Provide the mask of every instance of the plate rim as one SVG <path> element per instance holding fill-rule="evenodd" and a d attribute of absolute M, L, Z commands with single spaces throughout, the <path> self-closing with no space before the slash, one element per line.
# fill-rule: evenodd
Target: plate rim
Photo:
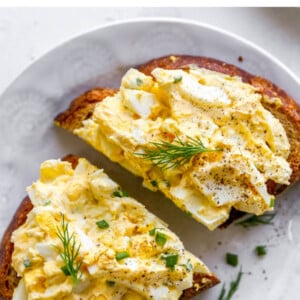
<path fill-rule="evenodd" d="M 141 23 L 153 22 L 170 23 L 174 23 L 186 25 L 191 25 L 199 27 L 220 33 L 226 36 L 234 39 L 242 43 L 265 56 L 268 58 L 279 67 L 283 69 L 299 86 L 300 84 L 300 78 L 291 70 L 279 59 L 274 55 L 260 46 L 244 37 L 230 31 L 208 23 L 186 18 L 170 17 L 135 17 L 133 18 L 128 18 L 121 20 L 106 22 L 100 25 L 93 26 L 88 29 L 84 29 L 78 32 L 69 35 L 56 43 L 43 52 L 34 60 L 18 72 L 17 76 L 1 91 L 0 95 L 0 99 L 21 76 L 48 55 L 49 55 L 56 50 L 77 39 L 85 35 L 104 29 L 111 27 L 116 27 L 128 24 Z"/>

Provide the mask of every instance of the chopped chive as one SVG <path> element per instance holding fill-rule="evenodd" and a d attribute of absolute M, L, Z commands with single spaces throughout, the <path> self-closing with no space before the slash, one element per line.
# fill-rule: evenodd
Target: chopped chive
<path fill-rule="evenodd" d="M 183 211 L 189 216 L 192 217 L 192 213 L 190 211 L 186 210 L 187 211 Z"/>
<path fill-rule="evenodd" d="M 150 180 L 151 185 L 154 187 L 158 187 L 158 184 L 156 180 L 152 180 L 151 182 Z"/>
<path fill-rule="evenodd" d="M 106 279 L 106 284 L 110 287 L 114 287 L 115 285 L 115 281 L 107 280 Z"/>
<path fill-rule="evenodd" d="M 128 197 L 129 195 L 127 191 L 122 191 L 122 197 Z"/>
<path fill-rule="evenodd" d="M 189 272 L 193 270 L 193 266 L 190 259 L 188 259 L 187 263 L 183 265 L 185 266 L 187 271 Z"/>
<path fill-rule="evenodd" d="M 178 77 L 174 77 L 174 79 L 173 83 L 177 83 L 181 81 L 182 80 L 182 76 L 176 76 Z"/>
<path fill-rule="evenodd" d="M 272 209 L 275 205 L 275 198 L 271 198 L 270 203 L 270 207 L 272 207 Z"/>
<path fill-rule="evenodd" d="M 109 225 L 106 220 L 103 219 L 103 220 L 96 222 L 96 224 L 99 228 L 104 229 L 110 228 L 109 227 Z"/>
<path fill-rule="evenodd" d="M 230 253 L 227 253 L 226 256 L 226 260 L 227 264 L 228 264 L 235 267 L 236 266 L 238 265 L 238 255 Z"/>
<path fill-rule="evenodd" d="M 150 230 L 149 233 L 150 236 L 155 236 L 155 240 L 158 245 L 163 246 L 164 246 L 167 240 L 167 239 L 166 235 L 156 230 L 164 230 L 164 228 L 154 228 Z"/>
<path fill-rule="evenodd" d="M 119 261 L 129 257 L 130 256 L 128 252 L 124 251 L 120 252 L 118 252 L 115 257 L 116 257 L 116 260 Z"/>
<path fill-rule="evenodd" d="M 117 191 L 113 192 L 113 196 L 116 197 L 121 197 L 119 198 L 124 197 L 128 197 L 129 195 L 127 191 L 119 190 L 121 191 Z"/>
<path fill-rule="evenodd" d="M 167 240 L 167 239 L 166 235 L 160 232 L 157 232 L 156 235 L 155 240 L 158 245 L 163 246 L 166 244 Z"/>
<path fill-rule="evenodd" d="M 178 261 L 178 256 L 179 258 L 178 254 L 166 254 L 162 256 L 161 259 L 165 260 L 166 267 L 170 268 L 173 272 L 175 268 L 175 264 L 176 265 Z"/>
<path fill-rule="evenodd" d="M 32 265 L 30 260 L 29 259 L 25 259 L 23 262 L 24 267 L 27 268 L 31 267 L 31 265 Z"/>
<path fill-rule="evenodd" d="M 47 206 L 51 204 L 51 200 L 47 200 L 46 202 L 45 200 L 44 206 Z"/>
<path fill-rule="evenodd" d="M 154 236 L 155 234 L 156 228 L 154 228 L 150 230 L 149 233 L 150 236 Z"/>
<path fill-rule="evenodd" d="M 157 230 L 164 230 L 164 228 L 159 228 L 155 227 L 149 231 L 149 235 L 152 236 L 154 236 Z"/>
<path fill-rule="evenodd" d="M 113 194 L 114 197 L 122 197 L 119 191 L 114 191 Z"/>
<path fill-rule="evenodd" d="M 257 255 L 259 256 L 263 256 L 267 254 L 266 246 L 260 245 L 256 247 L 255 250 Z"/>
<path fill-rule="evenodd" d="M 66 276 L 70 276 L 71 274 L 69 270 L 67 265 L 63 265 L 65 266 L 61 267 L 61 269 Z"/>
<path fill-rule="evenodd" d="M 143 82 L 140 78 L 136 78 L 136 82 L 137 86 L 141 86 L 143 83 Z"/>

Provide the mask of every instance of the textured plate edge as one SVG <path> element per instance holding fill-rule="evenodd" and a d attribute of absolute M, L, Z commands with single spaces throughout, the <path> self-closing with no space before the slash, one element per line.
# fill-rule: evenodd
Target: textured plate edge
<path fill-rule="evenodd" d="M 275 56 L 255 43 L 243 37 L 228 30 L 223 29 L 219 27 L 205 22 L 201 22 L 190 19 L 183 18 L 167 17 L 141 17 L 139 18 L 130 18 L 118 21 L 108 22 L 101 25 L 94 26 L 89 29 L 78 32 L 72 35 L 70 35 L 58 42 L 53 46 L 48 49 L 41 54 L 33 61 L 23 68 L 19 73 L 4 89 L 0 94 L 0 99 L 21 76 L 28 70 L 32 68 L 36 64 L 40 62 L 40 60 L 49 55 L 56 50 L 77 39 L 84 35 L 92 33 L 107 28 L 120 26 L 128 24 L 143 23 L 157 22 L 166 23 L 176 23 L 178 24 L 198 26 L 207 29 L 220 33 L 226 36 L 234 39 L 246 45 L 265 56 L 275 63 L 279 67 L 283 69 L 299 86 L 300 84 L 300 78 L 292 71 L 279 59 Z"/>

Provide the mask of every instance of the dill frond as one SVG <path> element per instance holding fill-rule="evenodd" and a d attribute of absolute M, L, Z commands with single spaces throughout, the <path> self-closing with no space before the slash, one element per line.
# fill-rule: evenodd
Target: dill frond
<path fill-rule="evenodd" d="M 81 244 L 77 244 L 74 233 L 70 234 L 69 229 L 69 224 L 65 220 L 63 213 L 62 216 L 61 227 L 57 226 L 57 233 L 56 231 L 57 236 L 61 242 L 62 246 L 56 248 L 61 258 L 65 265 L 61 268 L 66 276 L 72 276 L 73 283 L 76 287 L 80 279 L 82 274 L 80 270 L 82 263 L 82 261 L 78 260 L 79 251 L 80 251 Z"/>
<path fill-rule="evenodd" d="M 165 141 L 157 142 L 152 142 L 151 145 L 155 146 L 155 149 L 144 149 L 144 153 L 135 153 L 135 155 L 143 157 L 146 160 L 150 160 L 154 164 L 164 169 L 177 168 L 189 162 L 191 158 L 197 154 L 207 152 L 212 152 L 223 151 L 219 149 L 210 149 L 206 148 L 200 139 L 199 140 L 189 137 L 188 136 L 186 142 L 183 141 L 178 137 L 171 143 Z"/>
<path fill-rule="evenodd" d="M 225 284 L 223 284 L 221 292 L 219 296 L 218 300 L 230 300 L 235 292 L 237 291 L 239 285 L 243 274 L 241 270 L 240 270 L 238 274 L 236 279 L 230 283 L 230 287 L 227 294 L 226 295 L 226 291 Z"/>
<path fill-rule="evenodd" d="M 254 215 L 250 215 L 244 219 L 235 223 L 235 225 L 239 225 L 247 228 L 250 227 L 256 226 L 262 224 L 266 225 L 270 225 L 274 223 L 272 221 L 276 214 L 277 213 L 268 213 L 270 214 L 266 214 L 258 216 Z"/>

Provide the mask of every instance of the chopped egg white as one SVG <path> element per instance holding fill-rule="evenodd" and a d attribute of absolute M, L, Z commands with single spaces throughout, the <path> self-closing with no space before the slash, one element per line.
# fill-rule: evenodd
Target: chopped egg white
<path fill-rule="evenodd" d="M 143 118 L 148 118 L 151 114 L 151 110 L 155 103 L 156 102 L 155 97 L 153 94 L 139 90 L 124 89 L 122 92 L 123 100 L 123 105 L 129 109 L 134 113 L 138 115 Z"/>
<path fill-rule="evenodd" d="M 16 287 L 14 291 L 12 300 L 26 300 L 28 299 L 28 295 L 27 295 L 23 281 L 24 280 L 20 280 L 17 287 Z"/>

